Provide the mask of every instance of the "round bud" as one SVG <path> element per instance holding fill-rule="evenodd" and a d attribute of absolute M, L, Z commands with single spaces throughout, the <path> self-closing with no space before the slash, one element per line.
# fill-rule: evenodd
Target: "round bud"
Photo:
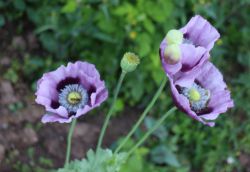
<path fill-rule="evenodd" d="M 139 57 L 135 54 L 130 52 L 126 52 L 128 53 L 125 53 L 122 59 L 120 64 L 123 71 L 126 72 L 131 72 L 135 70 L 140 62 L 140 61 Z"/>
<path fill-rule="evenodd" d="M 169 64 L 174 64 L 178 63 L 181 57 L 181 51 L 179 45 L 175 44 L 174 44 L 167 46 L 164 51 L 164 57 L 165 61 Z"/>
<path fill-rule="evenodd" d="M 174 30 L 171 30 L 167 33 L 166 38 L 168 45 L 175 44 L 181 44 L 183 41 L 183 33 L 181 31 L 173 29 Z"/>
<path fill-rule="evenodd" d="M 192 101 L 199 101 L 201 97 L 200 93 L 195 89 L 193 88 L 191 89 L 190 89 L 188 93 L 189 95 L 189 99 Z"/>

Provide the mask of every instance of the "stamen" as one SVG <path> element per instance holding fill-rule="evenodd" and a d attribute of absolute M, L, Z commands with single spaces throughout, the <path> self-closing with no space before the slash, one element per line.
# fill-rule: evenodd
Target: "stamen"
<path fill-rule="evenodd" d="M 59 95 L 59 101 L 60 105 L 61 105 L 66 108 L 69 112 L 74 112 L 76 113 L 78 109 L 82 108 L 87 104 L 89 97 L 88 99 L 88 95 L 87 90 L 80 85 L 78 84 L 73 84 L 65 86 L 65 88 L 61 90 L 61 92 Z"/>
<path fill-rule="evenodd" d="M 207 105 L 209 101 L 210 97 L 210 91 L 203 88 L 199 85 L 195 83 L 194 83 L 191 88 L 182 88 L 180 89 L 180 93 L 187 97 L 190 103 L 190 105 L 191 109 L 197 113 L 207 108 Z"/>

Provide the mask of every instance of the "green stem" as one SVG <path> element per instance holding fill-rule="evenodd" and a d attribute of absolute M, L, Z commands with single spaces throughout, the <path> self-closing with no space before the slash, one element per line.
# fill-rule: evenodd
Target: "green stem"
<path fill-rule="evenodd" d="M 115 151 L 115 153 L 118 153 L 121 149 L 126 143 L 128 140 L 134 133 L 143 121 L 150 110 L 153 106 L 163 90 L 164 86 L 165 86 L 167 81 L 167 77 L 164 77 L 164 78 L 159 88 L 155 94 L 153 98 L 146 108 L 137 122 L 133 127 L 125 138 L 126 139 L 123 139 L 121 143 L 117 148 Z"/>
<path fill-rule="evenodd" d="M 99 137 L 97 148 L 98 151 L 101 147 L 104 135 L 108 125 L 110 119 L 114 109 L 115 103 L 117 99 L 118 94 L 120 90 L 122 83 L 126 74 L 127 73 L 123 71 L 121 74 L 116 88 L 115 91 L 112 103 L 110 108 L 106 116 L 106 118 L 102 128 L 101 133 Z"/>
<path fill-rule="evenodd" d="M 174 111 L 178 108 L 174 107 L 172 108 L 163 115 L 150 130 L 140 139 L 134 147 L 132 147 L 132 149 L 128 152 L 128 156 L 132 154 L 142 143 L 143 145 L 143 143 L 155 130 L 159 128 L 159 127 L 170 114 L 174 112 Z"/>
<path fill-rule="evenodd" d="M 64 164 L 65 168 L 69 163 L 71 150 L 71 144 L 73 132 L 76 125 L 77 120 L 75 117 L 71 123 L 70 129 L 68 134 L 67 141 L 67 149 L 66 153 L 65 166 Z"/>

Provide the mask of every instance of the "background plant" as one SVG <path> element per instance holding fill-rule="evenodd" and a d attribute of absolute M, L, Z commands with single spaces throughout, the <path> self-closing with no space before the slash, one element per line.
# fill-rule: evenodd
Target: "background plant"
<path fill-rule="evenodd" d="M 114 77 L 118 79 L 119 71 L 119 62 L 122 55 L 125 51 L 134 51 L 143 59 L 138 71 L 128 78 L 122 90 L 121 97 L 116 106 L 117 115 L 126 105 L 135 106 L 140 109 L 145 106 L 152 96 L 153 90 L 159 85 L 163 75 L 158 55 L 158 50 L 160 42 L 168 30 L 185 24 L 193 14 L 199 13 L 213 23 L 221 34 L 221 38 L 217 43 L 212 53 L 212 60 L 222 71 L 225 75 L 237 107 L 232 112 L 221 116 L 216 127 L 212 129 L 203 126 L 197 123 L 193 124 L 193 121 L 182 114 L 171 115 L 164 127 L 165 135 L 163 141 L 154 135 L 146 144 L 144 148 L 140 148 L 124 170 L 131 171 L 134 166 L 138 172 L 150 169 L 157 171 L 169 171 L 173 170 L 186 171 L 193 169 L 204 171 L 221 171 L 244 170 L 238 161 L 241 153 L 250 153 L 250 117 L 250 106 L 249 101 L 250 91 L 250 52 L 249 48 L 250 42 L 250 17 L 249 12 L 250 0 L 241 0 L 237 1 L 231 0 L 224 1 L 210 0 L 123 0 L 45 0 L 41 1 L 29 0 L 2 1 L 0 3 L 0 27 L 8 27 L 9 23 L 15 23 L 16 29 L 12 32 L 16 35 L 26 34 L 27 22 L 32 31 L 39 40 L 42 52 L 32 52 L 12 61 L 11 68 L 5 70 L 4 77 L 15 83 L 21 80 L 25 81 L 31 86 L 40 77 L 43 72 L 48 71 L 70 60 L 86 60 L 97 65 L 111 91 L 115 83 Z M 161 94 L 161 101 L 151 114 L 152 118 L 163 113 L 171 104 L 170 94 Z M 170 154 L 180 165 L 176 168 L 176 163 L 162 162 L 157 162 L 157 149 L 165 149 L 165 156 Z M 145 131 L 141 129 L 136 132 L 135 139 L 139 138 Z M 235 161 L 231 164 L 227 164 L 227 158 L 232 156 Z M 146 127 L 151 127 L 146 120 Z M 142 165 L 135 166 L 135 162 Z"/>

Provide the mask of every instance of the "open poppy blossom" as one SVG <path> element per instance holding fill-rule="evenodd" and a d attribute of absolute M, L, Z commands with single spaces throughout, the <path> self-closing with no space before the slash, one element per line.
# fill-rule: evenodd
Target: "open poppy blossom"
<path fill-rule="evenodd" d="M 54 122 L 67 123 L 71 122 L 73 118 L 77 118 L 86 113 L 92 109 L 100 105 L 104 101 L 108 98 L 108 92 L 105 86 L 105 83 L 100 78 L 99 72 L 96 70 L 95 66 L 86 62 L 78 61 L 74 63 L 70 63 L 66 66 L 60 66 L 57 70 L 50 72 L 44 74 L 37 84 L 36 99 L 37 103 L 44 106 L 47 112 L 42 118 L 42 122 Z"/>
<path fill-rule="evenodd" d="M 199 68 L 204 62 L 208 60 L 210 56 L 209 53 L 215 42 L 220 36 L 218 32 L 208 21 L 197 15 L 190 20 L 187 25 L 179 30 L 170 30 L 165 37 L 161 43 L 160 48 L 160 55 L 162 64 L 165 71 L 170 77 L 178 72 L 185 73 L 191 71 L 196 72 L 195 69 Z"/>
<path fill-rule="evenodd" d="M 177 107 L 179 108 L 188 115 L 193 118 L 205 124 L 210 126 L 214 126 L 215 122 L 214 121 L 220 114 L 226 112 L 230 108 L 234 106 L 233 101 L 230 96 L 230 92 L 227 88 L 227 86 L 223 80 L 223 76 L 215 66 L 210 62 L 206 62 L 200 69 L 198 73 L 192 76 L 188 75 L 183 75 L 178 78 L 172 79 L 174 78 L 169 78 L 170 80 L 171 90 L 172 96 Z"/>

